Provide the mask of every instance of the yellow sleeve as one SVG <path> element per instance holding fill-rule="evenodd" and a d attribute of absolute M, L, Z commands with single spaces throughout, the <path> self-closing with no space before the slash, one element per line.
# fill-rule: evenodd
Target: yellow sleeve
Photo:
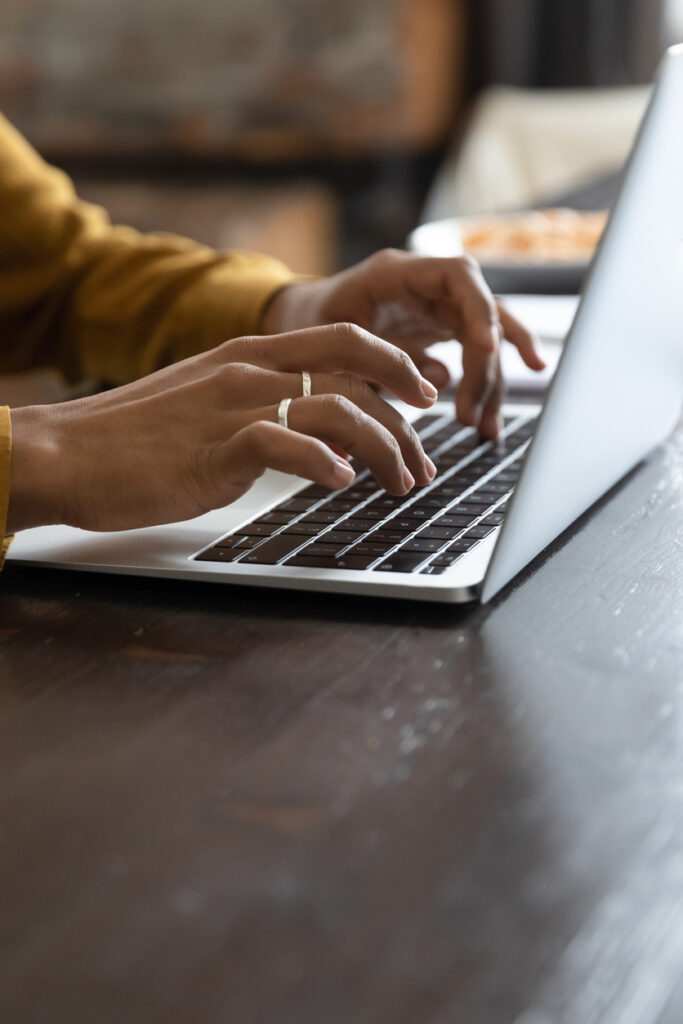
<path fill-rule="evenodd" d="M 120 384 L 231 338 L 256 332 L 266 299 L 295 276 L 280 261 L 253 253 L 217 251 L 171 234 L 143 235 L 127 227 L 112 227 L 104 210 L 78 200 L 69 178 L 45 163 L 17 131 L 0 115 L 0 373 L 18 372 L 37 365 L 58 367 L 69 379 L 92 378 Z"/>
<path fill-rule="evenodd" d="M 9 408 L 0 406 L 0 570 L 3 564 L 11 539 L 5 536 L 7 514 L 9 499 L 11 466 L 10 462 L 11 444 L 11 422 Z"/>

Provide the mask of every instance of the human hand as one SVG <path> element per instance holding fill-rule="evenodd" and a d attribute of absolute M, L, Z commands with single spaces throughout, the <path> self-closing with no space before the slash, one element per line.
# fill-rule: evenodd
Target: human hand
<path fill-rule="evenodd" d="M 188 519 L 226 505 L 242 496 L 267 467 L 296 474 L 333 489 L 347 486 L 355 476 L 349 464 L 329 447 L 333 445 L 366 462 L 383 488 L 398 496 L 433 479 L 435 472 L 412 426 L 365 382 L 373 381 L 417 408 L 430 408 L 438 394 L 403 351 L 351 324 L 338 324 L 289 334 L 236 339 L 122 387 L 98 395 L 58 405 L 12 410 L 13 448 L 8 531 L 57 522 L 92 530 L 123 530 Z M 277 424 L 279 402 L 290 396 L 289 429 Z M 312 372 L 312 396 L 301 398 L 303 369 Z"/>
<path fill-rule="evenodd" d="M 463 377 L 456 394 L 456 413 L 461 423 L 478 427 L 483 437 L 496 438 L 501 426 L 500 409 L 504 390 L 499 351 L 503 338 L 514 344 L 528 367 L 539 372 L 545 366 L 531 334 L 492 297 L 476 261 L 467 256 L 445 259 L 428 258 L 396 250 L 385 250 L 349 269 L 324 280 L 295 282 L 275 294 L 265 311 L 261 329 L 268 333 L 339 321 L 351 321 L 404 349 L 413 359 L 421 373 L 440 389 L 448 383 L 449 375 L 445 366 L 426 352 L 428 345 L 456 337 L 463 347 Z"/>

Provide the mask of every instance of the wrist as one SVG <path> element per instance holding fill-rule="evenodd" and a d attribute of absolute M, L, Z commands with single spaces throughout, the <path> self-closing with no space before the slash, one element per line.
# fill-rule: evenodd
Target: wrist
<path fill-rule="evenodd" d="M 295 281 L 276 291 L 266 304 L 261 319 L 261 334 L 279 334 L 319 325 L 324 322 L 322 318 L 323 307 L 330 287 L 330 278 Z"/>
<path fill-rule="evenodd" d="M 63 489 L 60 483 L 61 476 L 57 471 L 61 466 L 60 448 L 54 423 L 55 417 L 53 406 L 34 406 L 11 410 L 12 436 L 10 490 L 6 529 L 9 534 L 31 527 L 63 522 Z"/>

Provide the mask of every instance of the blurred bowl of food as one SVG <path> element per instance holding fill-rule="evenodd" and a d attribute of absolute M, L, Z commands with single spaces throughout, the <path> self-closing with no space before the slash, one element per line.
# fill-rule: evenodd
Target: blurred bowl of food
<path fill-rule="evenodd" d="M 409 237 L 409 246 L 413 251 L 430 256 L 451 256 L 469 253 L 477 259 L 492 290 L 499 293 L 555 293 L 572 294 L 580 291 L 587 270 L 605 227 L 608 214 L 604 211 L 586 212 L 563 208 L 550 208 L 501 214 L 452 218 L 419 226 Z"/>

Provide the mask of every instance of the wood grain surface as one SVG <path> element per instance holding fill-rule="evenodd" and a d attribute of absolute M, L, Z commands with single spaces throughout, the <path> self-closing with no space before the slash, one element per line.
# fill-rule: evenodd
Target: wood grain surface
<path fill-rule="evenodd" d="M 680 431 L 490 606 L 460 609 L 22 569 L 9 565 L 0 579 L 0 1019 L 4 1024 L 84 1021 L 90 1024 L 202 1024 L 680 1024 L 683 1013 L 683 437 Z"/>

